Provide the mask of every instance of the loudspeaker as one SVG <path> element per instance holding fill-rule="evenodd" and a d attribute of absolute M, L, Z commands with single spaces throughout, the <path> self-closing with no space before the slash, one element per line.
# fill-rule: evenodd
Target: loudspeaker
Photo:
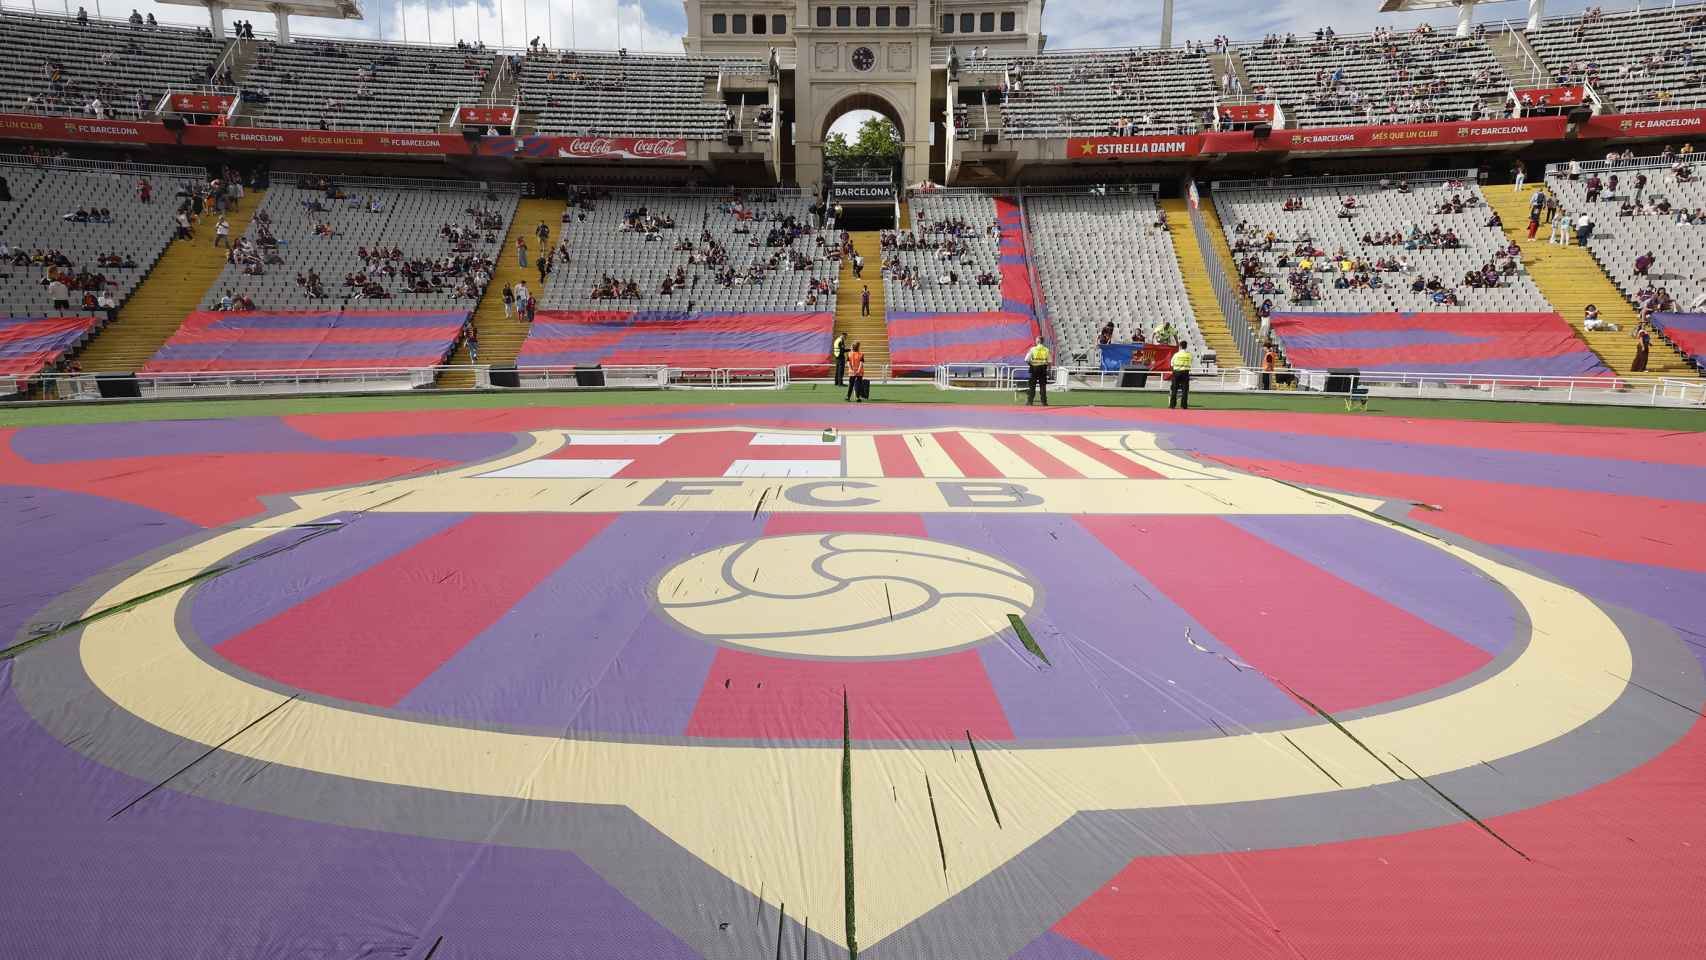
<path fill-rule="evenodd" d="M 1568 122 L 1572 124 L 1579 124 L 1584 123 L 1591 119 L 1593 115 L 1592 109 L 1586 105 L 1582 105 L 1571 110 L 1567 115 Z"/>
<path fill-rule="evenodd" d="M 480 125 L 474 125 L 472 126 L 463 126 L 462 134 L 466 140 L 471 142 L 479 140 L 483 138 L 486 129 Z"/>
<path fill-rule="evenodd" d="M 1344 394 L 1354 393 L 1360 373 L 1360 369 L 1330 369 L 1327 373 L 1323 388 L 1323 393 Z"/>
<path fill-rule="evenodd" d="M 997 144 L 999 137 L 997 133 L 993 132 L 984 132 L 982 139 L 983 146 L 993 146 Z"/>
<path fill-rule="evenodd" d="M 605 374 L 601 366 L 595 366 L 588 368 L 577 368 L 575 372 L 576 386 L 589 387 L 605 387 Z"/>
<path fill-rule="evenodd" d="M 101 398 L 141 398 L 139 382 L 135 376 L 130 374 L 103 374 L 97 376 L 97 386 Z"/>
<path fill-rule="evenodd" d="M 737 132 L 732 132 L 727 135 L 726 140 L 729 146 L 739 147 L 744 144 L 744 136 Z"/>
<path fill-rule="evenodd" d="M 489 381 L 492 386 L 497 387 L 520 388 L 518 369 L 514 365 L 492 366 L 489 371 Z"/>
<path fill-rule="evenodd" d="M 1272 131 L 1272 125 L 1263 123 L 1255 125 L 1252 129 L 1253 136 L 1259 140 L 1264 140 L 1270 138 Z"/>
<path fill-rule="evenodd" d="M 1142 388 L 1146 386 L 1149 373 L 1148 371 L 1127 368 L 1121 371 L 1120 388 Z"/>
<path fill-rule="evenodd" d="M 168 131 L 179 132 L 183 131 L 186 126 L 185 120 L 180 116 L 166 116 L 162 118 L 162 124 L 164 129 Z"/>

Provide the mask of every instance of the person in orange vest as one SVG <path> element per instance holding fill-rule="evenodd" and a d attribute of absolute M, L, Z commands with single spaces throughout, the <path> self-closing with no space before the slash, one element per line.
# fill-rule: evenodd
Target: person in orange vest
<path fill-rule="evenodd" d="M 855 342 L 847 358 L 848 388 L 845 400 L 863 402 L 868 396 L 869 390 L 864 377 L 864 359 L 861 342 Z"/>
<path fill-rule="evenodd" d="M 1273 343 L 1269 342 L 1264 347 L 1262 362 L 1261 390 L 1273 390 L 1273 372 L 1277 366 L 1278 352 Z"/>

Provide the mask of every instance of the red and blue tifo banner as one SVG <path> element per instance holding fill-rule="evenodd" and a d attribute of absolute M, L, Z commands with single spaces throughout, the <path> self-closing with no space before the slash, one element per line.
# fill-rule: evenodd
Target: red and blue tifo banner
<path fill-rule="evenodd" d="M 1283 341 L 1291 366 L 1310 369 L 1357 368 L 1403 372 L 1440 372 L 1550 376 L 1598 376 L 1612 373 L 1557 313 L 1275 313 L 1271 329 Z"/>
<path fill-rule="evenodd" d="M 43 318 L 16 318 L 0 319 L 0 378 L 16 381 L 20 386 L 24 380 L 37 374 L 77 345 L 91 330 L 98 318 L 92 315 Z"/>
<path fill-rule="evenodd" d="M 1661 313 L 1653 315 L 1655 323 L 1677 348 L 1697 366 L 1706 366 L 1706 314 L 1692 313 Z"/>
<path fill-rule="evenodd" d="M 675 311 L 546 311 L 538 313 L 516 362 L 521 366 L 663 365 L 682 368 L 773 367 L 823 363 L 830 353 L 834 315 L 826 312 L 769 313 L 687 313 Z"/>
<path fill-rule="evenodd" d="M 998 311 L 963 313 L 938 313 L 889 310 L 887 316 L 892 365 L 898 366 L 931 366 L 948 363 L 1019 363 L 1038 334 L 1036 306 L 1031 286 L 1022 212 L 1017 200 L 999 196 L 995 201 L 998 236 L 998 270 L 1001 305 Z"/>
<path fill-rule="evenodd" d="M 343 311 L 193 312 L 145 366 L 143 373 L 178 373 L 247 370 L 395 368 L 427 367 L 440 363 L 450 351 L 468 315 L 466 311 Z"/>

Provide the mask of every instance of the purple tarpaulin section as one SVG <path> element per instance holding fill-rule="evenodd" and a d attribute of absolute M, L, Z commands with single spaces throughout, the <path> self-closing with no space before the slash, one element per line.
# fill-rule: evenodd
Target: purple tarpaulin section
<path fill-rule="evenodd" d="M 1610 376 L 1610 371 L 1557 313 L 1420 312 L 1416 313 L 1274 313 L 1271 330 L 1284 344 L 1289 362 L 1295 367 L 1314 369 L 1349 368 L 1424 373 L 1447 372 L 1547 376 Z"/>
<path fill-rule="evenodd" d="M 1661 313 L 1653 315 L 1653 319 L 1658 328 L 1670 339 L 1673 344 L 1698 367 L 1706 368 L 1706 314 L 1692 313 Z"/>
<path fill-rule="evenodd" d="M 346 311 L 288 311 L 232 313 L 205 310 L 192 313 L 143 368 L 143 373 L 183 373 L 252 370 L 391 368 L 430 367 L 447 357 L 468 317 L 468 311 Z"/>
<path fill-rule="evenodd" d="M 666 311 L 546 311 L 538 313 L 516 361 L 520 366 L 667 365 L 680 368 L 774 367 L 822 363 L 829 356 L 833 315 L 827 312 L 771 313 L 694 313 Z"/>
<path fill-rule="evenodd" d="M 45 318 L 0 318 L 0 382 L 11 381 L 10 388 L 19 391 L 26 381 L 60 358 L 88 335 L 98 320 L 95 315 Z"/>

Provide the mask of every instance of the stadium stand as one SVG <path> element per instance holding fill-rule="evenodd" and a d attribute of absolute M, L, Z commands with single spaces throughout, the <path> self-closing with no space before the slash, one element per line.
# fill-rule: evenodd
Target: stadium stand
<path fill-rule="evenodd" d="M 1545 181 L 1562 206 L 1577 218 L 1587 213 L 1595 221 L 1586 247 L 1629 300 L 1641 309 L 1657 298 L 1655 309 L 1663 313 L 1676 306 L 1698 310 L 1706 305 L 1706 185 L 1692 163 L 1651 158 L 1633 163 L 1589 164 L 1579 179 L 1552 172 Z M 1637 272 L 1637 259 L 1650 253 L 1656 261 L 1650 268 Z"/>
<path fill-rule="evenodd" d="M 556 261 L 541 290 L 530 283 L 540 310 L 517 359 L 521 365 L 660 363 L 696 367 L 770 366 L 821 361 L 828 353 L 839 253 L 828 232 L 815 228 L 805 196 L 792 191 L 766 190 L 718 195 L 580 192 L 566 210 L 564 224 L 546 225 Z"/>
<path fill-rule="evenodd" d="M 1442 121 L 1488 116 L 1508 91 L 1509 80 L 1483 37 L 1457 38 L 1423 25 L 1408 31 L 1381 30 L 1371 34 L 1335 35 L 1327 31 L 1314 38 L 1269 37 L 1263 42 L 1238 48 L 1252 88 L 1248 93 L 1280 102 L 1296 127 Z"/>
<path fill-rule="evenodd" d="M 253 61 L 242 78 L 244 114 L 259 126 L 316 127 L 323 121 L 331 129 L 378 129 L 404 131 L 429 131 L 439 129 L 457 102 L 479 100 L 494 62 L 492 54 L 483 50 L 349 41 L 299 40 L 284 44 L 257 40 Z"/>
<path fill-rule="evenodd" d="M 1004 78 L 1000 119 L 1006 138 L 1110 135 L 1122 131 L 1136 135 L 1198 132 L 1217 92 L 1208 56 L 1180 49 L 1168 50 L 1132 48 L 1123 50 L 1068 52 L 1025 57 L 992 57 L 961 64 L 964 72 L 1001 74 Z"/>
<path fill-rule="evenodd" d="M 526 57 L 519 72 L 522 108 L 534 121 L 534 133 L 566 135 L 630 135 L 716 139 L 725 135 L 740 119 L 743 131 L 754 136 L 767 136 L 769 116 L 759 117 L 765 108 L 750 104 L 737 119 L 714 92 L 719 71 L 726 66 L 744 72 L 765 69 L 761 61 L 732 61 L 680 56 L 595 54 L 566 52 L 558 54 L 537 54 Z"/>
<path fill-rule="evenodd" d="M 157 261 L 173 235 L 174 193 L 202 180 L 200 171 L 189 167 L 141 167 L 64 161 L 53 167 L 32 170 L 30 157 L 0 157 L 0 176 L 7 176 L 14 202 L 0 206 L 0 312 L 18 316 L 39 316 L 76 311 L 96 312 L 102 293 L 121 305 Z M 141 202 L 139 186 L 144 178 L 150 182 L 151 202 Z"/>
<path fill-rule="evenodd" d="M 143 373 L 204 373 L 235 370 L 321 370 L 392 367 L 399 368 L 431 367 L 447 359 L 468 316 L 467 310 L 349 310 L 234 313 L 202 310 L 193 314 L 143 368 Z"/>
<path fill-rule="evenodd" d="M 1699 333 L 1689 316 L 1706 308 L 1706 187 L 1687 158 L 1658 157 L 1612 164 L 1591 162 L 1574 179 L 1566 172 L 1551 170 L 1545 183 L 1574 224 L 1587 215 L 1594 222 L 1585 247 L 1624 300 L 1633 305 L 1639 317 L 1650 318 L 1664 337 L 1698 368 L 1700 361 Z M 1662 354 L 1649 358 L 1649 371 L 1671 372 L 1671 358 Z M 1634 333 L 1627 320 L 1618 324 L 1608 304 L 1604 309 L 1613 332 Z"/>
<path fill-rule="evenodd" d="M 299 175 L 286 182 L 275 181 L 240 243 L 235 243 L 223 271 L 202 298 L 204 310 L 247 299 L 258 309 L 324 311 L 342 303 L 345 307 L 375 305 L 413 310 L 471 310 L 483 293 L 519 197 L 513 188 L 483 191 L 474 182 L 423 182 Z M 211 233 L 211 224 L 204 224 L 197 233 Z"/>
<path fill-rule="evenodd" d="M 0 34 L 6 39 L 6 56 L 0 59 L 0 108 L 32 113 L 72 114 L 96 119 L 150 116 L 168 88 L 192 89 L 205 83 L 224 52 L 224 44 L 203 32 L 176 28 L 150 28 L 94 21 L 82 26 L 68 17 L 0 12 Z"/>
<path fill-rule="evenodd" d="M 1272 331 L 1283 343 L 1292 367 L 1311 369 L 1351 368 L 1414 373 L 1472 373 L 1547 376 L 1609 376 L 1611 371 L 1556 313 L 1382 313 L 1276 313 L 1272 318 Z"/>
<path fill-rule="evenodd" d="M 1035 264 L 1049 318 L 1063 353 L 1069 358 L 1084 357 L 1095 364 L 1099 333 L 1106 323 L 1114 323 L 1116 339 L 1129 342 L 1137 325 L 1152 339 L 1164 323 L 1172 325 L 1180 341 L 1202 356 L 1208 348 L 1195 320 L 1168 229 L 1190 229 L 1187 222 L 1162 227 L 1153 187 L 1068 194 L 1035 194 L 1026 198 L 1032 238 L 1036 245 Z"/>
<path fill-rule="evenodd" d="M 1697 3 L 1602 13 L 1596 9 L 1583 15 L 1548 19 L 1526 39 L 1559 83 L 1587 83 L 1619 112 L 1696 108 L 1706 106 L 1706 69 L 1695 47 L 1706 38 L 1706 6 Z"/>
<path fill-rule="evenodd" d="M 1022 210 L 1016 198 L 973 192 L 916 192 L 909 200 L 913 228 L 885 234 L 883 274 L 891 360 L 897 366 L 921 366 L 945 363 L 1017 362 L 1038 333 Z"/>
<path fill-rule="evenodd" d="M 1273 311 L 1316 310 L 1377 313 L 1390 311 L 1533 312 L 1552 309 L 1511 251 L 1508 239 L 1490 223 L 1491 212 L 1470 170 L 1417 176 L 1414 181 L 1367 178 L 1300 179 L 1271 186 L 1265 181 L 1215 184 L 1216 205 L 1248 294 L 1255 304 L 1271 301 Z"/>

